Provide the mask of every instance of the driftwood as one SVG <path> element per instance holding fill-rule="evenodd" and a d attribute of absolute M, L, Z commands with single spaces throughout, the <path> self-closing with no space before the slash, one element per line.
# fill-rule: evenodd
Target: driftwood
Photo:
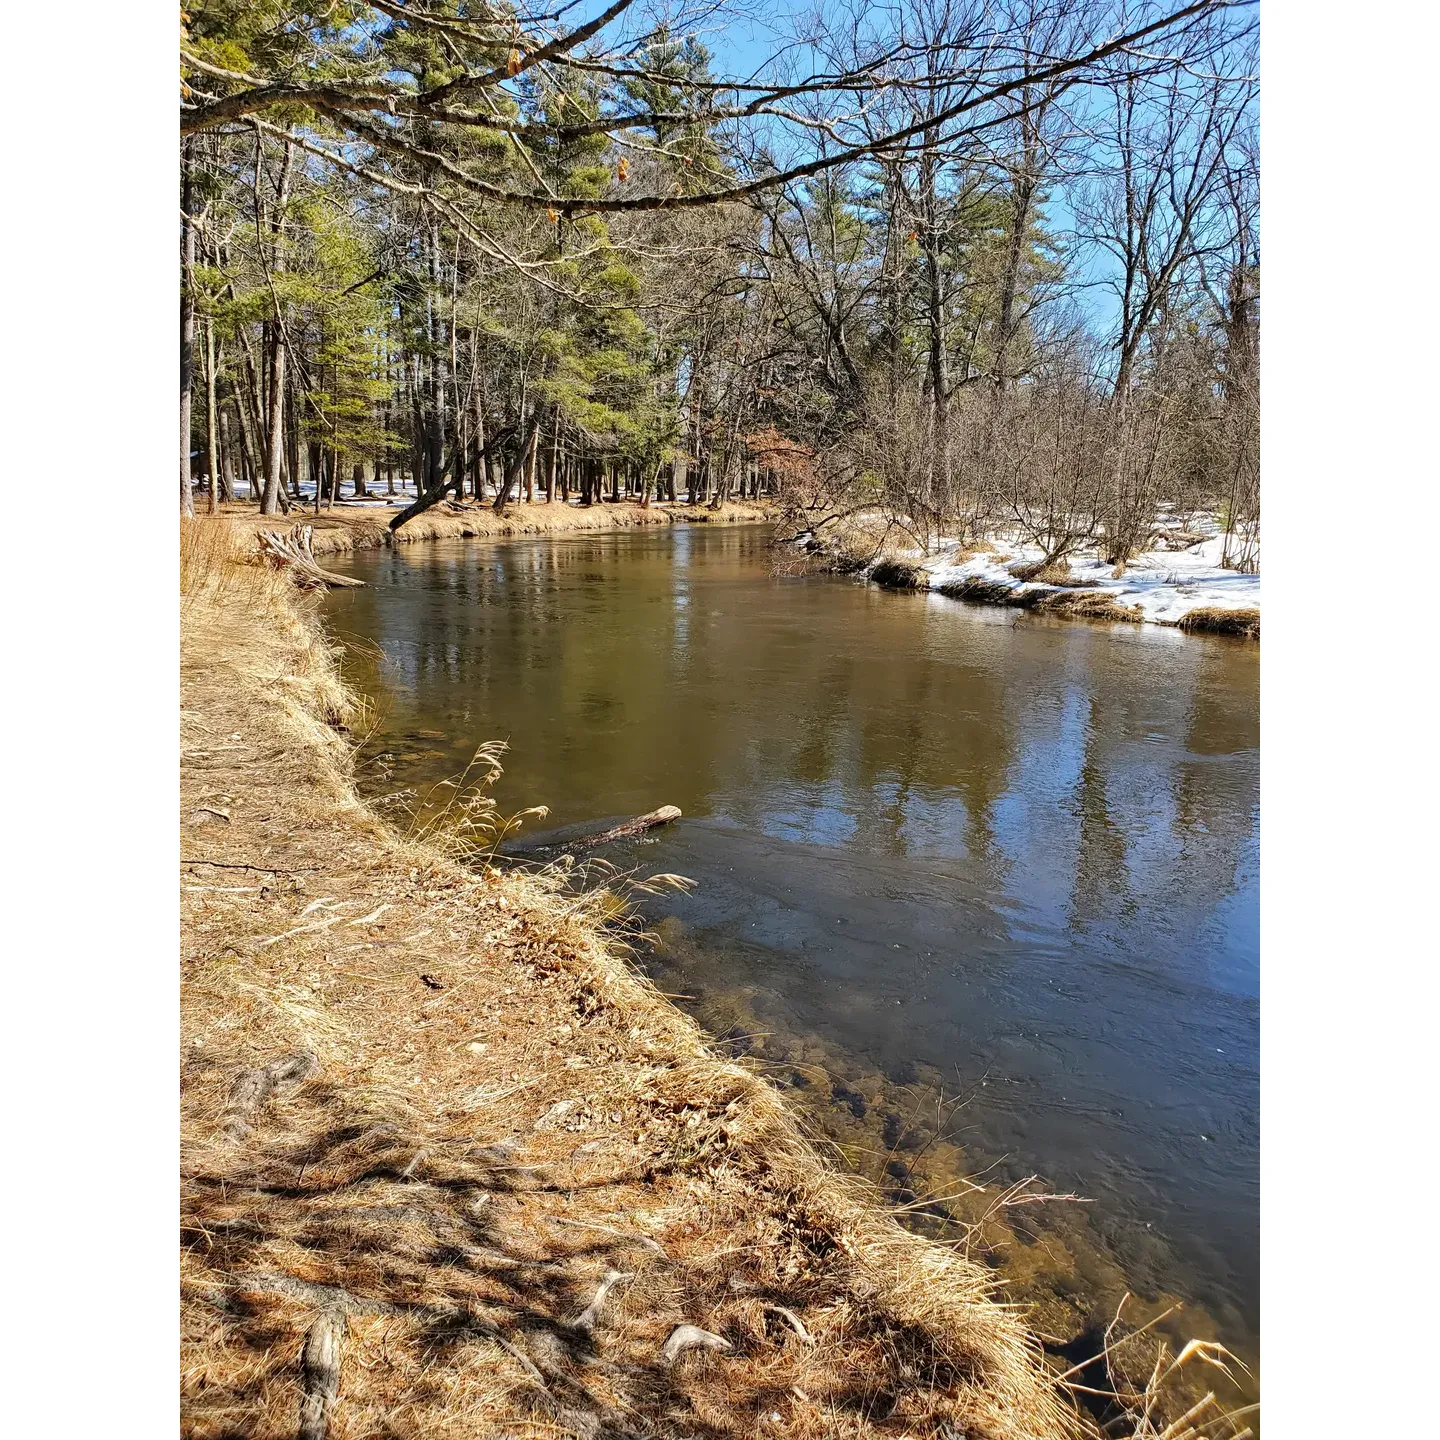
<path fill-rule="evenodd" d="M 502 847 L 505 854 L 515 856 L 538 854 L 555 854 L 567 851 L 590 848 L 639 835 L 650 829 L 670 823 L 682 816 L 680 807 L 665 805 L 655 810 L 601 830 L 588 829 L 584 827 L 569 827 L 551 833 L 550 838 L 543 835 Z"/>
<path fill-rule="evenodd" d="M 338 1395 L 340 1374 L 341 1346 L 346 1322 L 340 1313 L 331 1311 L 318 1316 L 307 1334 L 302 1357 L 304 1394 L 297 1440 L 326 1440 L 331 1412 Z"/>
<path fill-rule="evenodd" d="M 330 587 L 363 587 L 364 581 L 324 570 L 318 564 L 312 552 L 313 526 L 299 523 L 284 535 L 274 531 L 261 531 L 258 538 L 261 550 L 266 560 L 277 568 L 288 568 L 295 583 L 303 588 L 316 589 Z"/>
<path fill-rule="evenodd" d="M 660 1351 L 660 1361 L 666 1365 L 673 1365 L 683 1351 L 696 1348 L 718 1352 L 727 1352 L 733 1348 L 727 1340 L 720 1336 L 689 1324 L 682 1324 L 673 1330 Z"/>
<path fill-rule="evenodd" d="M 787 1307 L 776 1304 L 769 1304 L 764 1307 L 765 1312 L 776 1314 L 785 1320 L 794 1333 L 806 1344 L 814 1344 L 813 1337 L 797 1314 Z"/>
<path fill-rule="evenodd" d="M 666 805 L 597 834 L 581 837 L 568 843 L 571 847 L 578 846 L 590 847 L 641 834 L 648 830 L 671 822 L 681 817 L 682 813 L 678 806 Z"/>
<path fill-rule="evenodd" d="M 577 1318 L 573 1323 L 575 1329 L 592 1333 L 598 1322 L 605 1302 L 615 1285 L 633 1278 L 633 1273 L 610 1269 L 600 1283 L 590 1304 Z"/>

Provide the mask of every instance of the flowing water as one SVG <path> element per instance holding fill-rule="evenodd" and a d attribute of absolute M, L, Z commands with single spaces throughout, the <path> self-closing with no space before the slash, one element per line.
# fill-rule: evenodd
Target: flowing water
<path fill-rule="evenodd" d="M 1258 652 L 1253 645 L 1161 629 L 1062 622 L 824 577 L 774 578 L 764 527 L 678 527 L 557 539 L 407 546 L 335 561 L 369 588 L 335 593 L 328 613 L 380 718 L 366 753 L 389 755 L 371 789 L 422 787 L 459 771 L 477 740 L 508 739 L 501 810 L 548 804 L 547 828 L 679 805 L 685 818 L 652 838 L 606 852 L 616 864 L 692 876 L 695 893 L 645 903 L 660 943 L 642 962 L 730 1048 L 770 1067 L 853 1162 L 910 1203 L 947 1188 L 960 1168 L 996 1188 L 1032 1175 L 1086 1200 L 1007 1210 L 996 1262 L 1060 1342 L 1073 1341 L 1131 1289 L 1152 1314 L 1172 1296 L 1187 1303 L 1174 1335 L 1216 1335 L 1253 1364 L 1258 1353 Z M 936 1206 L 916 1218 L 945 1228 Z"/>

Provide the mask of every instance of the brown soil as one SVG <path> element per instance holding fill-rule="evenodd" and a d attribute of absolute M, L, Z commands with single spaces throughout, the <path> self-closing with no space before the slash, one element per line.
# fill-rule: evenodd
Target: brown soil
<path fill-rule="evenodd" d="M 280 574 L 233 562 L 248 537 L 197 521 L 182 544 L 182 1432 L 192 1437 L 294 1436 L 301 1417 L 327 1416 L 331 1436 L 885 1436 L 1056 1437 L 1081 1428 L 991 1272 L 951 1247 L 903 1231 L 872 1191 L 821 1162 L 780 1093 L 750 1069 L 713 1053 L 698 1028 L 630 968 L 606 898 L 562 888 L 560 880 L 465 866 L 395 835 L 355 797 L 347 725 L 355 713 L 318 624 Z M 689 1349 L 667 1364 L 660 1351 L 681 1324 L 721 1336 L 725 1349 Z"/>

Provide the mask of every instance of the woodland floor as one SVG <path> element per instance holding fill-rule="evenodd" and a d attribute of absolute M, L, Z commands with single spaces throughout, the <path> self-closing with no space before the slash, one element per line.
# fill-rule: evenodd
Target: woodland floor
<path fill-rule="evenodd" d="M 1058 1437 L 1080 1430 L 1017 1313 L 998 1302 L 992 1272 L 953 1249 L 905 1232 L 861 1186 L 819 1159 L 780 1094 L 748 1068 L 715 1056 L 694 1024 L 633 971 L 602 904 L 539 878 L 462 866 L 397 836 L 355 797 L 346 722 L 355 714 L 317 620 L 281 575 L 234 561 L 211 538 L 228 527 L 200 520 L 182 541 L 181 884 L 182 1062 L 182 1433 L 191 1437 L 546 1436 Z M 667 1358 L 665 1344 L 686 1324 L 720 1337 Z"/>

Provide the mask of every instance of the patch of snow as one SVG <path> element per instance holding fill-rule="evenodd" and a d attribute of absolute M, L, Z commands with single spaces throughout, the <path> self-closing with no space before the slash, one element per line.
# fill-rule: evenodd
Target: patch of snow
<path fill-rule="evenodd" d="M 1243 548 L 1237 537 L 1224 535 L 1215 516 L 1193 518 L 1185 533 L 1207 537 L 1189 549 L 1153 550 L 1137 555 L 1117 578 L 1112 567 L 1093 553 L 1072 556 L 1069 562 L 1072 581 L 1085 582 L 1085 592 L 1112 596 L 1119 605 L 1138 610 L 1147 622 L 1174 625 L 1187 614 L 1197 609 L 1248 610 L 1261 608 L 1260 574 L 1243 574 L 1220 565 L 1228 537 L 1232 554 Z M 1009 567 L 1044 559 L 1041 548 L 1004 535 L 992 541 L 996 549 L 958 560 L 959 542 L 953 539 L 937 539 L 928 555 L 916 549 L 895 552 L 895 557 L 920 566 L 932 591 L 977 579 L 1017 594 L 1074 588 L 1017 579 Z"/>

